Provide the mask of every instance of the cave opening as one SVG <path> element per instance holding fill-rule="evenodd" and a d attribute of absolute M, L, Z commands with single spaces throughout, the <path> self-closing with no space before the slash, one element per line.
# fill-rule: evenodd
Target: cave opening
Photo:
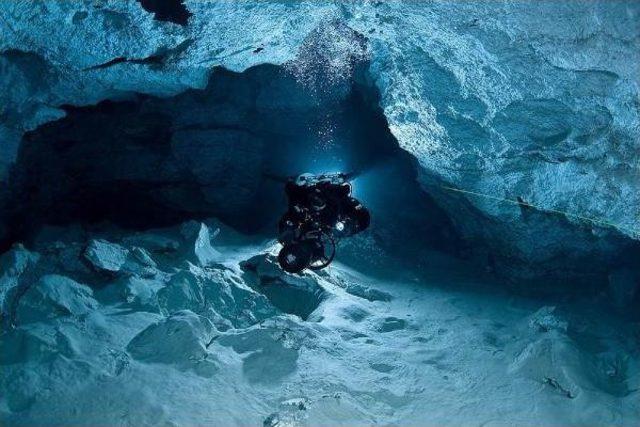
<path fill-rule="evenodd" d="M 305 172 L 356 172 L 354 192 L 370 209 L 374 218 L 371 234 L 378 243 L 391 247 L 405 258 L 413 247 L 429 247 L 455 253 L 460 243 L 447 216 L 422 189 L 416 179 L 415 160 L 397 145 L 379 105 L 377 88 L 368 80 L 367 67 L 357 69 L 352 79 L 339 87 L 319 93 L 298 80 L 287 68 L 265 64 L 237 73 L 220 68 L 213 70 L 206 88 L 189 90 L 171 98 L 134 94 L 124 100 L 106 100 L 91 106 L 64 106 L 66 117 L 43 125 L 25 135 L 11 173 L 5 203 L 5 223 L 10 231 L 4 241 L 5 248 L 17 240 L 26 241 L 43 225 L 92 224 L 106 222 L 122 227 L 141 230 L 173 225 L 186 220 L 214 217 L 245 233 L 274 237 L 277 219 L 287 209 L 282 183 L 268 178 L 272 176 L 288 177 Z"/>

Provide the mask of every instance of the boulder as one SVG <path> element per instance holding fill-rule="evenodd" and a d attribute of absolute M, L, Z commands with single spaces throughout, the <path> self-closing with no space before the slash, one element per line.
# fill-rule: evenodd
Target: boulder
<path fill-rule="evenodd" d="M 0 256 L 0 313 L 3 317 L 9 313 L 11 309 L 11 303 L 20 284 L 25 282 L 22 276 L 36 265 L 40 257 L 38 253 L 30 252 L 21 245 L 17 245 L 5 253 Z M 34 280 L 33 276 L 28 279 Z"/>
<path fill-rule="evenodd" d="M 183 369 L 192 369 L 202 376 L 213 376 L 217 370 L 217 365 L 214 355 L 208 351 L 208 345 L 216 335 L 216 331 L 209 320 L 190 311 L 186 310 L 175 313 L 157 324 L 151 325 L 134 337 L 127 346 L 128 353 L 135 359 L 142 362 L 151 363 L 171 364 Z"/>
<path fill-rule="evenodd" d="M 93 297 L 93 291 L 89 287 L 64 276 L 53 274 L 42 276 L 37 282 L 29 286 L 18 302 L 16 312 L 16 323 L 26 323 L 42 321 L 63 316 L 83 316 L 98 308 L 98 304 Z"/>
<path fill-rule="evenodd" d="M 184 224 L 181 228 L 181 233 L 186 242 L 185 247 L 185 254 L 187 259 L 201 266 L 209 265 L 220 260 L 220 253 L 213 248 L 211 244 L 211 239 L 215 237 L 219 231 L 218 229 L 213 232 L 213 236 L 206 224 L 193 221 Z"/>
<path fill-rule="evenodd" d="M 163 282 L 159 280 L 139 277 L 132 275 L 127 275 L 116 280 L 106 288 L 100 292 L 100 300 L 124 304 L 137 310 L 143 311 L 160 312 L 157 295 L 159 290 L 164 286 Z"/>
<path fill-rule="evenodd" d="M 188 271 L 180 271 L 172 276 L 165 287 L 158 292 L 158 298 L 161 308 L 170 314 L 182 310 L 190 310 L 194 312 L 200 312 L 204 309 L 205 303 L 202 286 L 202 281 L 194 274 Z"/>
<path fill-rule="evenodd" d="M 114 274 L 120 271 L 125 263 L 129 252 L 127 249 L 117 244 L 100 239 L 93 239 L 89 244 L 85 250 L 83 256 L 97 271 Z"/>

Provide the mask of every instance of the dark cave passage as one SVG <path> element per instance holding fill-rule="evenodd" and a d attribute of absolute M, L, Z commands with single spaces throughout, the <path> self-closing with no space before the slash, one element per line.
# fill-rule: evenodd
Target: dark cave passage
<path fill-rule="evenodd" d="M 185 6 L 182 0 L 138 0 L 141 6 L 147 11 L 154 14 L 154 18 L 159 21 L 166 21 L 175 23 L 183 26 L 187 25 L 189 17 L 192 15 Z"/>
<path fill-rule="evenodd" d="M 455 252 L 459 242 L 449 220 L 417 183 L 414 162 L 410 155 L 399 148 L 378 105 L 378 91 L 368 82 L 366 68 L 360 69 L 347 88 L 320 94 L 305 88 L 285 68 L 262 64 L 240 74 L 215 68 L 205 90 L 190 90 L 171 98 L 136 95 L 125 101 L 104 101 L 96 105 L 83 107 L 66 106 L 67 117 L 44 125 L 25 135 L 11 177 L 3 211 L 9 234 L 4 240 L 5 247 L 17 240 L 27 240 L 42 224 L 86 224 L 110 222 L 125 228 L 147 229 L 171 225 L 189 219 L 216 217 L 240 231 L 273 236 L 278 218 L 286 207 L 282 184 L 268 177 L 272 175 L 284 177 L 306 172 L 358 172 L 353 191 L 371 210 L 374 217 L 372 231 L 380 241 L 401 242 L 404 249 L 414 244 Z"/>

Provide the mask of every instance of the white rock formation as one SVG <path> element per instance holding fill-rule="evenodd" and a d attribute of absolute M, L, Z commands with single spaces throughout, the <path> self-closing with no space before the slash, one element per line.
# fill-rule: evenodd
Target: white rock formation
<path fill-rule="evenodd" d="M 516 424 L 608 425 L 633 426 L 640 418 L 637 395 L 640 383 L 637 325 L 586 298 L 584 302 L 526 298 L 482 282 L 459 266 L 456 276 L 426 270 L 411 280 L 391 281 L 356 272 L 336 262 L 321 274 L 287 275 L 275 267 L 271 247 L 222 230 L 220 236 L 229 246 L 214 245 L 225 263 L 201 267 L 185 260 L 181 254 L 191 243 L 173 252 L 158 250 L 158 241 L 180 241 L 184 226 L 144 233 L 125 233 L 110 229 L 83 238 L 71 233 L 56 242 L 56 247 L 81 247 L 108 232 L 115 243 L 131 253 L 138 248 L 147 252 L 151 270 L 106 276 L 95 271 L 88 275 L 83 262 L 60 264 L 64 251 L 46 251 L 45 238 L 39 238 L 41 253 L 30 252 L 33 278 L 23 293 L 9 293 L 9 305 L 17 308 L 13 319 L 3 318 L 0 349 L 0 420 L 7 425 L 36 424 L 113 425 L 181 424 L 267 425 L 351 425 L 360 423 L 405 425 Z M 24 259 L 14 253 L 1 259 L 8 271 L 25 273 Z"/>

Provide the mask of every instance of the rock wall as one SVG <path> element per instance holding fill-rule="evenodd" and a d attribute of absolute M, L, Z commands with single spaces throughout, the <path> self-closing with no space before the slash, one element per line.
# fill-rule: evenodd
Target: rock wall
<path fill-rule="evenodd" d="M 105 99 L 119 99 L 133 92 L 169 96 L 193 87 L 204 88 L 210 68 L 220 65 L 237 72 L 261 63 L 283 64 L 304 84 L 321 93 L 326 86 L 339 87 L 352 74 L 353 58 L 367 57 L 371 64 L 368 79 L 380 91 L 380 106 L 399 145 L 419 161 L 422 184 L 470 241 L 486 246 L 486 262 L 525 278 L 563 276 L 604 277 L 611 269 L 633 266 L 637 255 L 640 204 L 638 79 L 640 59 L 639 6 L 633 2 L 529 2 L 474 4 L 402 2 L 261 2 L 259 9 L 247 3 L 184 1 L 190 16 L 185 26 L 157 20 L 135 1 L 86 2 L 73 3 L 16 1 L 0 11 L 2 72 L 13 89 L 3 92 L 2 159 L 10 164 L 23 131 L 63 115 L 60 104 L 87 105 Z"/>

